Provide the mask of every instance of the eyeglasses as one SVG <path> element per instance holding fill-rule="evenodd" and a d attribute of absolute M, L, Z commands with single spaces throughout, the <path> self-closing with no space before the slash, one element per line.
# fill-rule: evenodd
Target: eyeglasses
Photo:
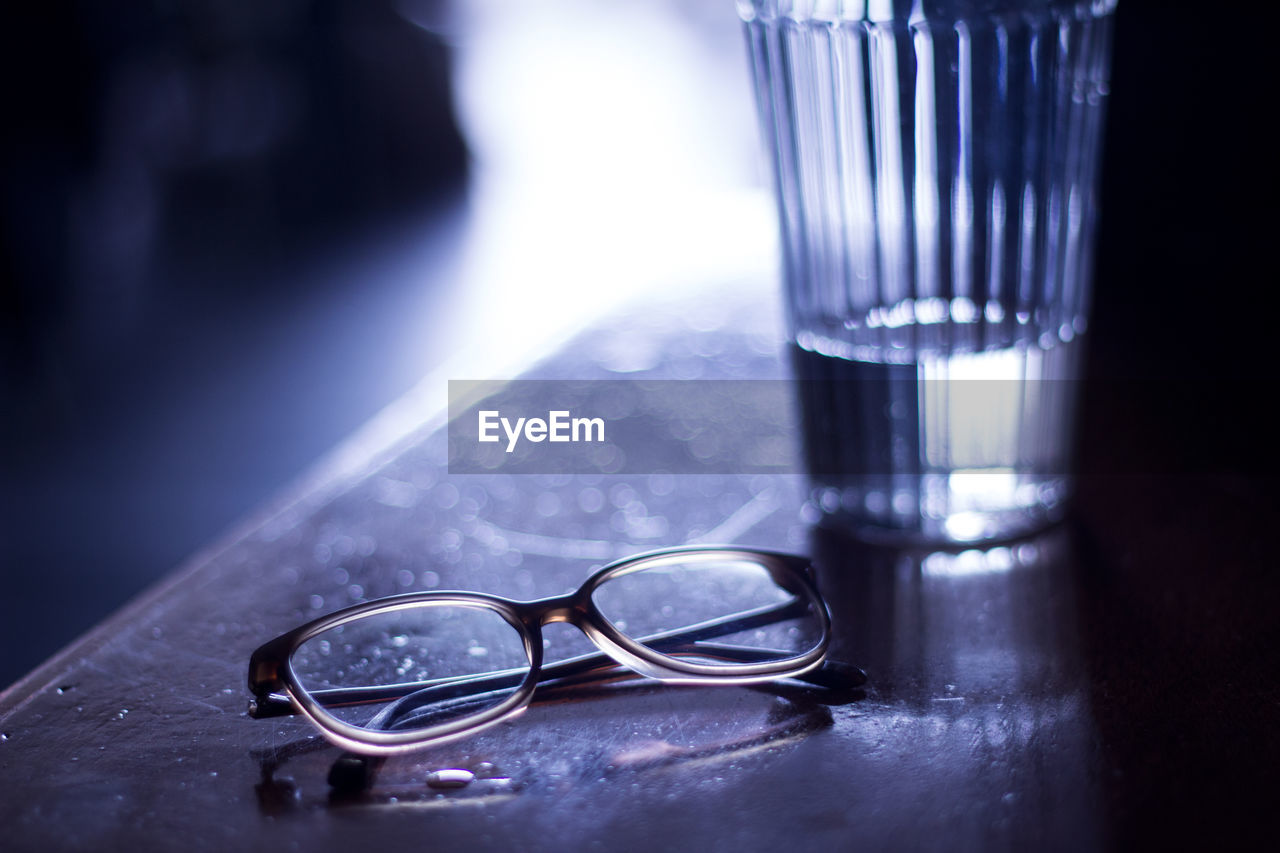
<path fill-rule="evenodd" d="M 538 684 L 617 677 L 618 667 L 669 683 L 745 685 L 792 677 L 824 684 L 821 667 L 829 643 L 830 621 L 806 558 L 750 548 L 692 546 L 650 552 L 605 565 L 572 594 L 527 602 L 470 592 L 407 593 L 355 605 L 307 623 L 261 646 L 252 654 L 249 667 L 250 717 L 302 714 L 333 744 L 364 755 L 387 755 L 406 752 L 464 737 L 518 715 L 527 707 Z M 602 651 L 543 666 L 542 625 L 559 622 L 574 624 Z"/>

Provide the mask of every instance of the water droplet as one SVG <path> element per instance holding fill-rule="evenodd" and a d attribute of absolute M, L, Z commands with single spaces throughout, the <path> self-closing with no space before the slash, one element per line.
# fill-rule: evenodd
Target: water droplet
<path fill-rule="evenodd" d="M 75 689 L 76 685 L 72 684 L 65 684 L 57 687 L 57 692 L 59 695 L 63 695 Z"/>
<path fill-rule="evenodd" d="M 408 642 L 408 637 L 404 635 L 396 635 L 391 638 L 391 644 L 398 648 L 403 648 Z"/>
<path fill-rule="evenodd" d="M 443 483 L 436 488 L 434 496 L 436 504 L 440 509 L 450 509 L 459 501 L 459 491 L 452 483 Z"/>
<path fill-rule="evenodd" d="M 454 768 L 456 769 L 442 769 L 429 773 L 426 778 L 426 784 L 430 787 L 440 789 L 464 788 L 476 777 L 470 770 Z"/>
<path fill-rule="evenodd" d="M 603 493 L 599 489 L 593 488 L 586 488 L 581 491 L 578 496 L 578 505 L 583 512 L 590 513 L 596 513 L 604 506 L 605 500 Z"/>
<path fill-rule="evenodd" d="M 473 657 L 484 657 L 488 655 L 488 650 L 486 647 L 478 645 L 473 645 L 468 650 L 468 654 Z"/>
<path fill-rule="evenodd" d="M 490 778 L 500 775 L 496 766 L 493 763 L 485 761 L 476 765 L 473 772 L 476 778 Z"/>
<path fill-rule="evenodd" d="M 314 594 L 310 596 L 309 603 L 311 610 L 320 610 L 324 605 L 324 598 L 320 595 Z"/>
<path fill-rule="evenodd" d="M 11 735 L 7 732 L 0 732 L 0 742 L 6 741 L 10 739 Z"/>
<path fill-rule="evenodd" d="M 117 713 L 116 718 L 122 720 L 126 717 L 130 710 L 126 708 L 127 709 L 122 709 Z"/>

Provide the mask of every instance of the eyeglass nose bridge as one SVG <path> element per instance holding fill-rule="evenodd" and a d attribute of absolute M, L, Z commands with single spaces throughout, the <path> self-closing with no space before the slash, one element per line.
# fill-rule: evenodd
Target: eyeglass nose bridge
<path fill-rule="evenodd" d="M 556 596 L 517 604 L 516 609 L 526 628 L 536 634 L 543 626 L 558 623 L 567 623 L 585 631 L 587 626 L 594 618 L 589 597 L 589 590 L 581 589 L 560 596 Z"/>

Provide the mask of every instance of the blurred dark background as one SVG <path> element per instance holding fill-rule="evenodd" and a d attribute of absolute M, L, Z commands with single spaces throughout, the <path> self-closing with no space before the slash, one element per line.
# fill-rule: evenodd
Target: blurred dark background
<path fill-rule="evenodd" d="M 428 333 L 420 302 L 431 281 L 402 282 L 372 261 L 407 242 L 447 244 L 467 182 L 468 154 L 454 115 L 448 46 L 385 2 L 336 0 L 135 2 L 50 3 L 7 10 L 0 32 L 4 101 L 0 344 L 3 348 L 3 583 L 0 587 L 0 685 L 15 679 L 268 498 L 420 377 L 425 368 L 389 351 L 390 342 Z"/>
<path fill-rule="evenodd" d="M 471 235 L 479 147 L 457 110 L 456 65 L 447 5 L 383 0 L 171 1 L 51 3 L 7 9 L 0 32 L 4 125 L 0 145 L 0 303 L 1 437 L 0 687 L 20 676 L 279 491 L 447 356 L 430 342 L 451 323 L 457 247 Z M 1274 277 L 1258 264 L 1272 169 L 1256 150 L 1266 90 L 1250 37 L 1193 25 L 1199 6 L 1121 0 L 1117 21 L 1090 359 L 1092 379 L 1147 375 L 1186 385 L 1191 399 L 1169 401 L 1171 424 L 1191 453 L 1231 434 L 1231 465 L 1248 464 L 1271 443 L 1253 412 L 1258 392 L 1237 394 L 1266 369 L 1264 283 Z M 722 73 L 727 100 L 746 103 L 746 62 L 731 2 L 654 5 L 706 47 L 703 62 Z M 759 163 L 752 116 L 688 129 L 718 148 Z M 636 4 L 596 4 L 594 24 L 625 29 Z M 517 133 L 490 134 L 491 151 L 546 143 Z M 1220 375 L 1237 384 L 1221 399 L 1204 402 Z M 760 191 L 766 184 L 760 167 L 741 182 Z M 554 40 L 529 55 L 555 62 Z M 660 82 L 674 96 L 684 83 L 675 77 Z M 537 118 L 543 105 L 516 104 Z M 637 40 L 666 30 L 633 31 Z"/>

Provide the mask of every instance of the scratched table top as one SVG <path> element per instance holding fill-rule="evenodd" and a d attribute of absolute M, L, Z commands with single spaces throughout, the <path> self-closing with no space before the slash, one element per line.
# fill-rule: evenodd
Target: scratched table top
<path fill-rule="evenodd" d="M 1079 849 L 1151 842 L 1246 841 L 1275 821 L 1278 699 L 1274 676 L 1278 584 L 1268 552 L 1251 532 L 1275 511 L 1258 480 L 1230 473 L 1082 478 L 1076 514 L 1065 524 L 1023 541 L 953 552 L 871 546 L 821 527 L 795 476 L 449 475 L 442 417 L 437 415 L 381 446 L 361 446 L 82 639 L 0 696 L 0 819 L 7 849 L 351 850 L 392 844 L 475 850 L 838 849 L 850 848 Z M 410 590 L 469 589 L 525 599 L 565 592 L 610 559 L 668 544 L 732 541 L 811 554 L 834 615 L 834 656 L 868 671 L 866 688 L 835 695 L 785 688 L 691 688 L 640 682 L 560 693 L 479 736 L 385 761 L 367 787 L 352 790 L 329 782 L 340 755 L 299 719 L 252 720 L 245 714 L 247 657 L 256 646 L 301 622 L 351 603 Z M 625 314 L 584 334 L 530 375 L 755 378 L 786 375 L 773 308 L 723 296 Z M 587 641 L 566 625 L 547 628 L 548 656 L 577 654 Z M 1086 405 L 1086 421 L 1116 404 L 1104 392 Z"/>

